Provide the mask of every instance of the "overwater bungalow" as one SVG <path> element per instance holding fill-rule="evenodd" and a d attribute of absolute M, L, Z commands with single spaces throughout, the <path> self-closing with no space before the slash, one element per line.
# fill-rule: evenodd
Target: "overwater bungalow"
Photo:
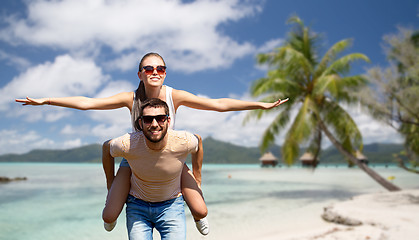
<path fill-rule="evenodd" d="M 369 162 L 367 157 L 364 155 L 358 150 L 357 150 L 355 154 L 355 157 L 360 161 L 368 165 Z"/>
<path fill-rule="evenodd" d="M 263 167 L 268 167 L 270 166 L 275 167 L 278 163 L 278 159 L 270 152 L 268 152 L 261 156 L 259 160 L 260 160 L 262 168 Z"/>
<path fill-rule="evenodd" d="M 316 167 L 318 165 L 319 161 L 318 159 L 315 159 L 311 152 L 305 152 L 300 158 L 301 164 L 302 162 L 302 167 Z"/>

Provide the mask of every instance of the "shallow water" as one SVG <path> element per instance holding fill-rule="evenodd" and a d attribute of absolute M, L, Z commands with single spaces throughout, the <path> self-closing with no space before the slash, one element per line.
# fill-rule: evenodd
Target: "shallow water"
<path fill-rule="evenodd" d="M 127 239 L 124 211 L 119 218 L 117 227 L 110 233 L 104 231 L 101 216 L 106 194 L 105 178 L 100 164 L 62 164 L 0 163 L 0 176 L 17 177 L 28 177 L 27 181 L 17 181 L 0 185 L 0 240 L 11 240 L 90 239 Z M 300 168 L 261 168 L 257 165 L 203 165 L 203 189 L 208 208 L 212 234 L 204 239 L 220 239 L 227 229 L 234 231 L 250 227 L 259 228 L 264 226 L 255 226 L 254 219 L 263 217 L 270 213 L 286 215 L 290 212 L 310 206 L 319 206 L 326 203 L 346 199 L 359 194 L 385 190 L 359 169 L 349 169 L 345 167 L 320 167 L 314 171 Z M 419 188 L 418 176 L 395 167 L 378 167 L 373 169 L 385 177 L 395 176 L 394 183 L 402 188 Z M 189 210 L 186 209 L 188 226 L 188 239 L 203 239 L 195 229 Z"/>

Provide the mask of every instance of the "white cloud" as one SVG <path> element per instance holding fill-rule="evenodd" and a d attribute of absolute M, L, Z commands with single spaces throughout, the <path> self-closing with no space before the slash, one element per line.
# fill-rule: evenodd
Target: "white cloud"
<path fill-rule="evenodd" d="M 97 137 L 98 137 L 99 142 L 102 142 L 112 138 L 118 137 L 128 132 L 132 132 L 131 129 L 130 124 L 129 126 L 116 124 L 108 125 L 110 124 L 101 124 L 94 126 L 92 129 L 92 134 Z"/>
<path fill-rule="evenodd" d="M 51 148 L 57 147 L 54 141 L 50 139 L 41 137 L 39 134 L 34 131 L 24 132 L 20 132 L 16 130 L 9 130 L 0 130 L 0 135 L 2 136 L 0 139 L 0 154 L 11 153 L 18 153 L 16 154 L 24 153 L 30 150 L 35 149 L 42 149 Z"/>
<path fill-rule="evenodd" d="M 375 143 L 402 143 L 403 141 L 402 137 L 398 134 L 396 130 L 386 124 L 381 122 L 374 119 L 366 113 L 361 111 L 359 107 L 349 107 L 351 108 L 346 107 L 347 110 L 352 117 L 356 123 L 363 137 L 364 144 Z"/>
<path fill-rule="evenodd" d="M 135 86 L 129 82 L 122 80 L 114 80 L 116 81 L 107 82 L 109 83 L 105 86 L 104 86 L 102 90 L 95 95 L 95 98 L 103 98 L 107 97 L 123 92 L 131 92 L 137 88 L 139 86 Z M 138 82 L 139 84 L 139 80 L 138 78 Z"/>
<path fill-rule="evenodd" d="M 68 111 L 48 111 L 50 112 L 45 112 L 45 115 L 44 120 L 47 122 L 55 122 L 61 119 L 70 115 L 71 113 Z"/>
<path fill-rule="evenodd" d="M 102 1 L 96 0 L 69 0 L 55 1 L 39 0 L 37 1 L 27 1 L 27 13 L 7 17 L 8 26 L 0 31 L 0 39 L 13 44 L 25 44 L 55 48 L 79 52 L 91 53 L 104 46 L 113 50 L 117 55 L 117 60 L 109 60 L 109 64 L 114 63 L 113 67 L 124 70 L 138 62 L 132 60 L 136 54 L 152 51 L 158 51 L 169 61 L 172 68 L 185 71 L 195 71 L 223 66 L 228 67 L 236 59 L 255 52 L 255 47 L 248 42 L 240 43 L 220 31 L 220 26 L 261 12 L 261 3 L 257 1 L 241 1 L 237 0 L 221 1 L 204 0 L 185 3 L 181 1 L 161 0 L 148 1 L 130 0 L 121 1 L 117 0 Z"/>
<path fill-rule="evenodd" d="M 140 53 L 132 52 L 134 53 L 125 54 L 113 60 L 107 62 L 103 65 L 108 69 L 113 70 L 118 69 L 122 71 L 126 71 L 131 70 L 134 68 L 138 67 L 139 61 L 140 61 L 139 56 L 142 54 Z"/>
<path fill-rule="evenodd" d="M 87 124 L 77 125 L 77 126 L 69 124 L 67 124 L 61 129 L 60 134 L 61 134 L 73 136 L 77 136 L 81 137 L 83 136 L 87 136 L 91 135 L 91 126 Z"/>
<path fill-rule="evenodd" d="M 66 149 L 78 147 L 82 146 L 83 144 L 82 140 L 79 138 L 62 142 L 58 142 L 54 140 L 44 137 L 34 131 L 28 131 L 10 130 L 4 129 L 0 130 L 0 134 L 3 138 L 0 138 L 0 155 L 9 153 L 20 154 L 26 153 L 34 149 Z"/>
<path fill-rule="evenodd" d="M 63 143 L 63 148 L 65 149 L 74 148 L 82 146 L 82 142 L 80 138 L 77 138 L 77 139 L 66 141 Z"/>
<path fill-rule="evenodd" d="M 266 53 L 270 52 L 275 49 L 281 46 L 281 45 L 284 41 L 284 39 L 280 38 L 276 39 L 272 39 L 264 43 L 264 45 L 260 46 L 257 51 L 259 53 Z"/>
<path fill-rule="evenodd" d="M 22 98 L 29 96 L 34 98 L 43 97 L 59 97 L 83 95 L 91 95 L 95 93 L 99 87 L 108 81 L 109 77 L 102 74 L 101 69 L 92 61 L 88 59 L 76 59 L 68 55 L 63 55 L 55 58 L 54 62 L 47 62 L 30 68 L 16 77 L 4 87 L 0 89 L 0 110 L 6 110 L 11 102 L 16 98 Z"/>
<path fill-rule="evenodd" d="M 4 60 L 6 63 L 6 64 L 14 67 L 19 70 L 22 70 L 27 68 L 31 65 L 30 61 L 24 58 L 14 55 L 8 53 L 4 51 L 0 50 L 0 60 Z"/>

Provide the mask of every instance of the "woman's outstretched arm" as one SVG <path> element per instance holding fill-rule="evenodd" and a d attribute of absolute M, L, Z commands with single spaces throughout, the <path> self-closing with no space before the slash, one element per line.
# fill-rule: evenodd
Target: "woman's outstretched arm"
<path fill-rule="evenodd" d="M 256 109 L 270 109 L 276 107 L 285 102 L 288 101 L 288 98 L 282 100 L 280 99 L 272 103 L 259 102 L 238 100 L 229 98 L 211 99 L 199 97 L 186 91 L 173 89 L 173 99 L 176 110 L 179 106 L 183 105 L 191 108 L 203 110 L 210 110 L 222 112 L 229 111 L 253 110 Z"/>
<path fill-rule="evenodd" d="M 52 105 L 57 106 L 77 109 L 82 110 L 98 110 L 115 109 L 124 107 L 128 107 L 131 111 L 133 100 L 133 92 L 123 92 L 110 97 L 102 98 L 92 98 L 80 96 L 71 97 L 51 98 L 42 98 L 36 99 L 27 97 L 24 99 L 15 99 L 15 101 L 24 105 L 31 105 L 35 106 L 42 105 Z"/>

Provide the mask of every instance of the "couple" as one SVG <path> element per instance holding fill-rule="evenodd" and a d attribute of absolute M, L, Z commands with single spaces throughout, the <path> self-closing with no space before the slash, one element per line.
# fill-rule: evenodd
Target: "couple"
<path fill-rule="evenodd" d="M 203 98 L 182 90 L 177 90 L 163 84 L 166 77 L 166 65 L 162 57 L 156 53 L 147 53 L 141 60 L 139 64 L 139 69 L 137 74 L 140 80 L 138 88 L 133 92 L 123 92 L 107 98 L 68 97 L 58 98 L 42 98 L 38 99 L 28 98 L 15 100 L 26 105 L 45 105 L 45 104 L 78 109 L 83 110 L 97 110 L 114 109 L 126 107 L 130 110 L 133 127 L 134 131 L 141 131 L 136 121 L 139 116 L 141 102 L 151 98 L 158 98 L 166 102 L 169 107 L 169 116 L 171 120 L 169 124 L 169 128 L 174 128 L 176 110 L 182 105 L 187 107 L 204 110 L 209 110 L 222 112 L 227 111 L 234 111 L 258 109 L 273 109 L 288 100 L 281 100 L 271 103 L 244 101 L 226 98 L 218 99 L 211 99 Z M 102 217 L 108 229 L 111 229 L 122 210 L 127 198 L 130 187 L 131 170 L 126 160 L 123 160 L 115 177 L 113 178 L 114 172 L 113 165 L 104 171 L 111 171 L 106 176 L 112 176 L 108 184 L 108 189 L 111 189 L 108 194 L 107 203 L 103 211 Z M 181 178 L 181 184 L 182 194 L 195 220 L 198 230 L 205 235 L 208 231 L 208 223 L 206 220 L 207 208 L 192 173 L 184 163 Z"/>
<path fill-rule="evenodd" d="M 133 132 L 103 143 L 103 165 L 106 173 L 111 173 L 105 169 L 114 164 L 114 157 L 124 157 L 128 162 L 132 172 L 131 181 L 131 187 L 126 204 L 126 214 L 129 239 L 152 239 L 153 227 L 158 230 L 162 239 L 186 239 L 186 227 L 184 207 L 184 202 L 181 192 L 181 175 L 184 164 L 189 153 L 192 155 L 192 161 L 193 169 L 200 169 L 192 172 L 200 186 L 201 176 L 200 170 L 202 165 L 203 151 L 201 138 L 187 132 L 169 129 L 170 122 L 169 109 L 165 102 L 157 98 L 150 98 L 141 104 L 139 116 L 135 122 L 142 131 Z M 113 174 L 106 174 L 107 183 L 112 182 Z"/>

